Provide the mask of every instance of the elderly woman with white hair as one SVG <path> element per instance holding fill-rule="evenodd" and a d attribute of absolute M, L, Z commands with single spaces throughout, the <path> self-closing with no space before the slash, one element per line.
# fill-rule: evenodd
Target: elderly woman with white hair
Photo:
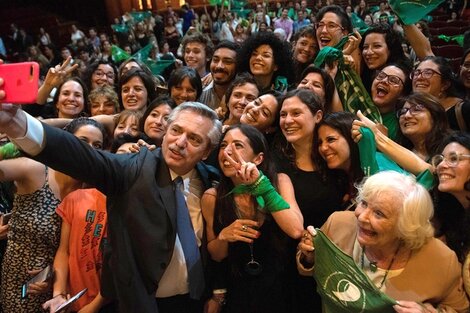
<path fill-rule="evenodd" d="M 348 211 L 334 212 L 320 229 L 333 243 L 353 260 L 358 271 L 361 270 L 369 279 L 375 292 L 392 299 L 392 304 L 376 312 L 468 312 L 469 304 L 462 287 L 461 267 L 454 252 L 439 240 L 433 237 L 434 230 L 430 222 L 433 212 L 433 204 L 429 193 L 411 177 L 396 172 L 384 171 L 369 177 L 358 189 L 357 206 L 354 212 Z M 299 245 L 298 262 L 299 270 L 302 274 L 313 275 L 315 259 L 320 256 L 319 252 L 314 253 L 313 239 L 310 235 L 312 231 L 310 227 Z M 324 301 L 332 300 L 322 297 Z"/>

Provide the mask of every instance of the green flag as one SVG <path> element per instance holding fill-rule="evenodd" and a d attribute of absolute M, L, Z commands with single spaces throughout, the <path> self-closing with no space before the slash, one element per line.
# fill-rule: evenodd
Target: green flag
<path fill-rule="evenodd" d="M 439 35 L 438 38 L 445 40 L 446 42 L 450 42 L 448 41 L 453 40 L 457 42 L 459 46 L 463 47 L 464 35 L 462 34 L 460 35 L 449 36 L 445 35 Z"/>
<path fill-rule="evenodd" d="M 353 27 L 361 30 L 362 29 L 366 29 L 370 27 L 355 13 L 351 13 L 351 21 L 353 25 Z"/>
<path fill-rule="evenodd" d="M 386 155 L 381 152 L 377 151 L 375 137 L 371 130 L 366 127 L 361 127 L 360 130 L 362 137 L 358 144 L 361 167 L 365 176 L 370 176 L 382 171 L 392 170 L 406 175 L 410 175 L 410 173 L 406 171 Z M 436 184 L 434 176 L 428 169 L 416 175 L 416 181 L 428 190 L 431 190 Z"/>
<path fill-rule="evenodd" d="M 425 17 L 429 13 L 439 6 L 445 0 L 389 0 L 389 5 L 398 16 L 402 20 L 405 25 L 409 25 L 414 24 Z"/>
<path fill-rule="evenodd" d="M 317 283 L 317 290 L 321 297 L 325 313 L 348 313 L 353 312 L 376 313 L 391 313 L 395 312 L 392 306 L 398 303 L 376 288 L 367 276 L 358 266 L 351 257 L 338 248 L 321 230 L 317 229 L 317 234 L 314 238 L 315 254 L 315 269 L 314 276 Z"/>
<path fill-rule="evenodd" d="M 150 68 L 150 69 L 153 74 L 156 75 L 161 75 L 165 69 L 171 65 L 176 61 L 174 60 L 161 60 L 157 61 L 153 60 L 149 60 L 144 63 Z"/>
<path fill-rule="evenodd" d="M 143 12 L 130 12 L 130 14 L 132 17 L 135 23 L 141 22 L 142 21 L 146 18 L 150 17 L 151 16 L 151 12 L 147 11 Z"/>
<path fill-rule="evenodd" d="M 356 113 L 359 109 L 366 116 L 377 123 L 382 123 L 382 118 L 378 109 L 374 104 L 369 94 L 366 90 L 359 75 L 348 65 L 344 64 L 342 50 L 341 50 L 349 38 L 346 36 L 334 47 L 325 47 L 320 50 L 314 62 L 317 67 L 321 67 L 325 64 L 329 64 L 334 61 L 338 61 L 338 70 L 335 79 L 335 84 L 341 101 L 343 105 L 344 110 Z"/>
<path fill-rule="evenodd" d="M 130 55 L 122 49 L 115 45 L 112 45 L 112 49 L 111 50 L 112 54 L 112 58 L 114 62 L 120 62 L 130 58 Z"/>
<path fill-rule="evenodd" d="M 123 33 L 127 33 L 129 31 L 129 27 L 128 26 L 124 24 L 125 25 L 121 24 L 115 24 L 111 25 L 111 28 L 116 32 Z"/>
<path fill-rule="evenodd" d="M 144 62 L 148 59 L 150 53 L 153 47 L 153 45 L 154 44 L 150 43 L 144 47 L 136 52 L 132 57 L 133 57 L 138 60 Z"/>

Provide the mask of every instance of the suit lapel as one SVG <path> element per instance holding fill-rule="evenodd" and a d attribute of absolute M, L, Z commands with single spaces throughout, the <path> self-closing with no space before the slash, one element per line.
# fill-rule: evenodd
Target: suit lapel
<path fill-rule="evenodd" d="M 163 203 L 165 209 L 170 219 L 173 229 L 176 229 L 176 208 L 174 190 L 173 183 L 167 166 L 161 153 L 161 149 L 157 152 L 158 160 L 157 169 L 155 174 L 156 176 L 157 189 Z"/>

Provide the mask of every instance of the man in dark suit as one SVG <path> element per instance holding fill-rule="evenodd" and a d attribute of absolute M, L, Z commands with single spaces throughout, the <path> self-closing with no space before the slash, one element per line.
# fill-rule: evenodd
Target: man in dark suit
<path fill-rule="evenodd" d="M 102 283 L 102 293 L 104 297 L 116 298 L 119 302 L 120 312 L 202 312 L 203 299 L 200 294 L 195 295 L 191 289 L 190 273 L 186 268 L 184 246 L 177 224 L 177 195 L 173 181 L 177 176 L 182 178 L 184 195 L 197 244 L 201 247 L 203 240 L 203 227 L 199 198 L 218 176 L 213 170 L 201 162 L 218 142 L 221 135 L 221 125 L 214 111 L 199 103 L 185 103 L 174 110 L 168 119 L 168 130 L 163 140 L 161 149 L 150 151 L 144 148 L 138 154 L 126 155 L 115 155 L 91 149 L 74 136 L 70 136 L 63 131 L 42 124 L 13 105 L 2 104 L 0 112 L 0 131 L 5 132 L 22 150 L 33 158 L 62 172 L 95 186 L 107 196 L 109 246 L 105 254 Z"/>

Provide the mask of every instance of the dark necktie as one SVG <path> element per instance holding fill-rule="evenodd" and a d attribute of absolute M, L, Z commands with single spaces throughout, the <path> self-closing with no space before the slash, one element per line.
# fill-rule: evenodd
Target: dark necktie
<path fill-rule="evenodd" d="M 177 212 L 177 231 L 183 250 L 188 273 L 190 298 L 199 300 L 204 290 L 204 273 L 199 249 L 197 243 L 196 238 L 190 217 L 188 208 L 183 193 L 183 179 L 179 176 L 174 180 L 175 186 L 175 192 Z"/>

